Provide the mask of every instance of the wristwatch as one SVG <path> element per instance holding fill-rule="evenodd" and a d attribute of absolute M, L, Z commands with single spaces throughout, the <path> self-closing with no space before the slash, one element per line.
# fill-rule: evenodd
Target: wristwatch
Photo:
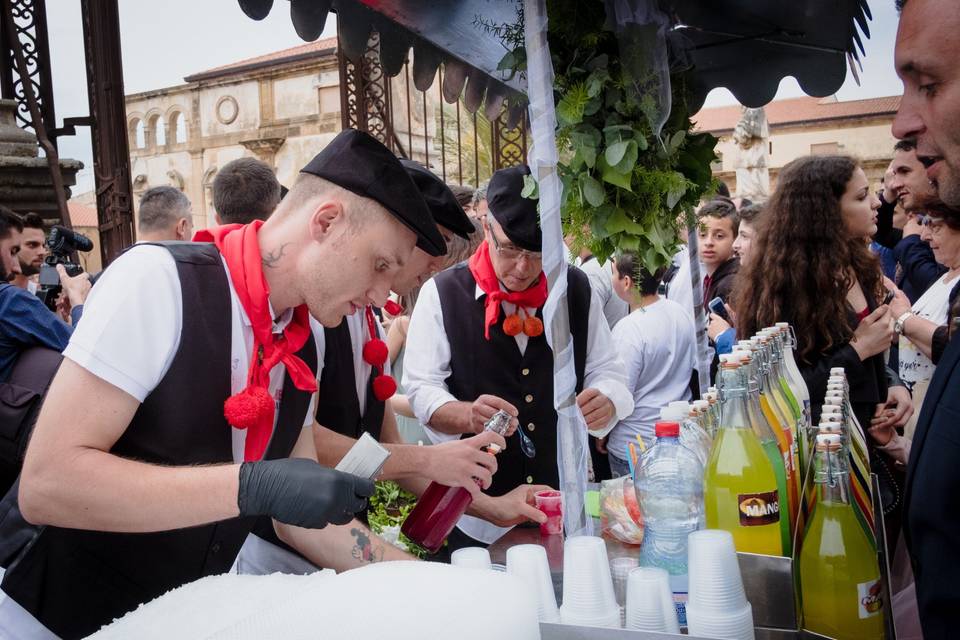
<path fill-rule="evenodd" d="M 904 326 L 906 320 L 915 314 L 911 311 L 907 311 L 901 315 L 897 318 L 894 324 L 894 332 L 899 336 L 903 334 Z"/>

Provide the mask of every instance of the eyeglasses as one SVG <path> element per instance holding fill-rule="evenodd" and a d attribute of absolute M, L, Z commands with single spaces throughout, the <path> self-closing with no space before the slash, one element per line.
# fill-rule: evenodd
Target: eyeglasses
<path fill-rule="evenodd" d="M 943 226 L 943 218 L 933 216 L 933 215 L 926 214 L 926 215 L 917 215 L 917 222 L 921 225 L 929 229 L 930 233 L 937 233 Z"/>
<path fill-rule="evenodd" d="M 542 253 L 509 247 L 503 247 L 498 239 L 491 225 L 487 225 L 490 235 L 493 240 L 495 250 L 500 257 L 507 260 L 518 260 L 522 257 L 526 257 L 528 261 L 538 261 L 542 260 Z"/>

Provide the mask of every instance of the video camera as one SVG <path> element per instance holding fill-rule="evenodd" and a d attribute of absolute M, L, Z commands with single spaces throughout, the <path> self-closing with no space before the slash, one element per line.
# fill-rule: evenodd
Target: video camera
<path fill-rule="evenodd" d="M 51 311 L 55 311 L 57 298 L 62 290 L 59 274 L 56 269 L 56 265 L 62 264 L 66 271 L 67 275 L 73 277 L 83 272 L 83 267 L 71 261 L 71 254 L 77 251 L 86 252 L 93 250 L 93 242 L 85 236 L 60 225 L 53 225 L 45 244 L 49 252 L 45 258 L 39 274 L 39 287 L 36 294 L 40 299 Z"/>

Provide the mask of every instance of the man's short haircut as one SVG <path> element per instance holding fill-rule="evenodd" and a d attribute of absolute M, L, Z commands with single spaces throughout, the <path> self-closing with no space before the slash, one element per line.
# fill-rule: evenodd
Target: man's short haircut
<path fill-rule="evenodd" d="M 458 203 L 463 208 L 473 204 L 475 190 L 471 187 L 453 184 L 450 184 L 449 187 L 453 193 Z"/>
<path fill-rule="evenodd" d="M 628 275 L 632 278 L 635 288 L 643 295 L 651 295 L 657 292 L 667 267 L 662 267 L 652 272 L 646 269 L 640 262 L 638 256 L 634 253 L 628 251 L 618 254 L 615 258 L 615 266 L 620 277 Z"/>
<path fill-rule="evenodd" d="M 246 224 L 256 219 L 265 220 L 273 213 L 281 199 L 281 187 L 272 169 L 266 163 L 251 157 L 244 157 L 232 161 L 223 166 L 216 176 L 213 183 L 213 206 L 223 224 L 233 223 Z"/>
<path fill-rule="evenodd" d="M 160 186 L 149 189 L 141 195 L 138 218 L 140 232 L 146 232 L 159 231 L 168 229 L 175 225 L 179 219 L 184 218 L 189 215 L 190 201 L 184 193 L 172 186 Z"/>
<path fill-rule="evenodd" d="M 472 203 L 474 207 L 478 206 L 480 202 L 486 200 L 487 190 L 489 182 L 490 181 L 486 181 L 478 186 L 473 195 Z"/>
<path fill-rule="evenodd" d="M 25 228 L 38 229 L 42 231 L 44 230 L 44 226 L 43 219 L 37 214 L 33 212 L 29 212 L 22 216 L 23 227 Z"/>
<path fill-rule="evenodd" d="M 763 210 L 762 205 L 756 204 L 750 204 L 741 208 L 738 213 L 739 222 L 746 222 L 751 225 L 755 225 L 757 219 L 761 214 Z"/>
<path fill-rule="evenodd" d="M 18 232 L 23 232 L 23 222 L 20 216 L 6 206 L 0 205 L 0 240 L 4 240 L 10 237 L 14 229 Z"/>
<path fill-rule="evenodd" d="M 287 195 L 281 202 L 275 215 L 284 216 L 289 215 L 307 206 L 312 206 L 323 198 L 333 198 L 339 200 L 349 214 L 348 219 L 353 230 L 357 231 L 371 218 L 373 213 L 377 212 L 394 219 L 392 214 L 384 207 L 374 200 L 366 198 L 325 179 L 309 173 L 301 172 Z"/>
<path fill-rule="evenodd" d="M 724 182 L 720 180 L 718 187 L 716 191 L 717 195 L 723 196 L 728 198 L 731 196 L 730 191 L 728 185 Z"/>
<path fill-rule="evenodd" d="M 701 220 L 706 217 L 710 217 L 718 219 L 730 219 L 733 234 L 738 233 L 739 219 L 736 207 L 730 199 L 719 196 L 703 205 L 697 213 L 698 220 Z"/>
<path fill-rule="evenodd" d="M 907 3 L 908 0 L 895 0 L 895 7 L 898 12 L 902 12 L 903 9 Z"/>
<path fill-rule="evenodd" d="M 904 139 L 898 140 L 894 147 L 894 152 L 904 152 L 915 151 L 917 148 L 917 140 L 914 138 L 906 138 Z"/>

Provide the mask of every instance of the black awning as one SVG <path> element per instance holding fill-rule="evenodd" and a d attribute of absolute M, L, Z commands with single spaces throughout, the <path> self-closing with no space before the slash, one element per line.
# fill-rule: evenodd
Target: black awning
<path fill-rule="evenodd" d="M 694 67 L 694 94 L 690 107 L 696 112 L 711 89 L 726 86 L 745 106 L 760 107 L 773 99 L 782 78 L 793 75 L 807 95 L 829 96 L 842 86 L 848 65 L 854 74 L 864 51 L 860 34 L 869 37 L 867 0 L 660 0 L 659 5 L 668 13 L 674 25 L 669 39 L 673 61 Z M 300 37 L 307 41 L 319 38 L 330 10 L 338 13 L 342 50 L 350 61 L 359 61 L 372 30 L 381 36 L 381 62 L 388 76 L 400 73 L 411 46 L 414 50 L 413 77 L 418 90 L 431 87 L 439 64 L 444 64 L 443 99 L 453 103 L 465 89 L 464 100 L 470 112 L 482 107 L 489 117 L 496 117 L 506 96 L 517 98 L 510 119 L 514 124 L 521 117 L 524 85 L 519 76 L 508 80 L 496 66 L 507 51 L 497 36 L 478 23 L 478 18 L 488 25 L 514 24 L 519 0 L 289 0 L 293 24 Z M 237 0 L 247 16 L 261 20 L 270 12 L 274 0 Z M 632 4 L 641 0 L 624 0 Z"/>

